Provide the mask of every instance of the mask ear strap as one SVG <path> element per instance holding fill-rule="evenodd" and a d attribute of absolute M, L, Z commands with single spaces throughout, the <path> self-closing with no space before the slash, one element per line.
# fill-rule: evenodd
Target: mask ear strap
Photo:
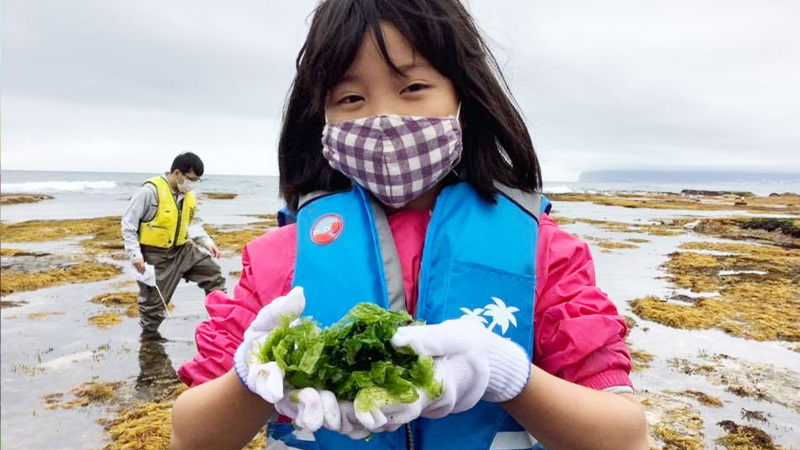
<path fill-rule="evenodd" d="M 458 119 L 460 119 L 460 113 L 462 105 L 462 103 L 460 100 L 459 102 L 456 116 L 454 116 Z"/>

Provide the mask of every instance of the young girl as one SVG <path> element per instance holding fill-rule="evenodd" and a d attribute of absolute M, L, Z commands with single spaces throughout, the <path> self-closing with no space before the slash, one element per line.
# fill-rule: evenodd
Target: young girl
<path fill-rule="evenodd" d="M 291 424 L 270 423 L 268 445 L 277 448 L 647 449 L 645 414 L 634 396 L 629 375 L 631 361 L 624 341 L 625 323 L 605 294 L 596 287 L 593 265 L 587 245 L 559 229 L 548 215 L 549 203 L 536 192 L 541 190 L 540 171 L 528 131 L 473 21 L 458 0 L 325 0 L 319 5 L 297 62 L 297 75 L 288 100 L 279 147 L 281 193 L 297 221 L 258 238 L 244 247 L 242 275 L 233 298 L 214 292 L 206 300 L 211 319 L 197 326 L 198 356 L 181 367 L 179 375 L 191 388 L 180 396 L 173 408 L 173 449 L 241 449 L 278 411 L 306 431 L 294 432 Z M 436 377 L 444 382 L 444 396 L 362 413 L 329 392 L 304 389 L 291 402 L 283 391 L 283 373 L 276 365 L 250 366 L 246 357 L 254 340 L 263 339 L 284 313 L 309 315 L 326 327 L 340 318 L 356 303 L 367 300 L 389 309 L 404 309 L 428 325 L 399 328 L 390 344 L 434 357 Z"/>

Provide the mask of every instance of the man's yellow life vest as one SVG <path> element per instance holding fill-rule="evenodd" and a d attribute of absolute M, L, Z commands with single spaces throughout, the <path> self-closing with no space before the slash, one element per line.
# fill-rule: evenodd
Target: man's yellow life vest
<path fill-rule="evenodd" d="M 188 227 L 194 217 L 196 206 L 196 197 L 193 191 L 186 193 L 183 200 L 182 209 L 178 208 L 173 192 L 168 182 L 161 176 L 155 176 L 145 181 L 145 184 L 149 183 L 155 186 L 158 199 L 158 208 L 154 218 L 148 222 L 141 222 L 139 228 L 139 244 L 162 248 L 170 248 L 177 245 L 184 245 L 188 239 Z"/>

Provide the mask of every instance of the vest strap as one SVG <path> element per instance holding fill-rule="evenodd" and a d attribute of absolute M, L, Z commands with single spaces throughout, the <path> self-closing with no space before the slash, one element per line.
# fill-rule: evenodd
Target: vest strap
<path fill-rule="evenodd" d="M 301 195 L 298 202 L 298 212 L 302 207 L 311 202 L 319 198 L 347 191 L 314 191 L 307 194 Z"/>
<path fill-rule="evenodd" d="M 370 195 L 370 205 L 373 213 L 382 256 L 389 302 L 389 309 L 393 311 L 406 311 L 406 301 L 402 270 L 398 253 L 386 215 L 382 207 L 375 198 Z"/>
<path fill-rule="evenodd" d="M 497 182 L 493 183 L 497 189 L 510 200 L 519 206 L 538 221 L 542 213 L 549 213 L 551 205 L 549 201 L 539 192 L 528 193 L 521 190 L 512 188 Z"/>

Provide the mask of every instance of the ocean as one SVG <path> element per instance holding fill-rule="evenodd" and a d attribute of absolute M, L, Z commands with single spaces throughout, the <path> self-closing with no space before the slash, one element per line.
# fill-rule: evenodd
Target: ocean
<path fill-rule="evenodd" d="M 23 204 L 0 209 L 0 218 L 9 223 L 29 220 L 87 218 L 122 214 L 130 197 L 141 185 L 143 181 L 155 174 L 80 172 L 3 171 L 1 176 L 0 193 L 38 193 L 50 195 L 55 199 L 32 204 Z M 237 198 L 230 200 L 201 200 L 215 204 L 213 208 L 200 209 L 199 214 L 205 222 L 212 224 L 233 224 L 253 221 L 245 215 L 274 213 L 282 207 L 283 203 L 278 196 L 278 177 L 231 176 L 209 175 L 203 177 L 196 190 L 200 195 L 204 192 L 216 192 L 237 193 Z"/>
<path fill-rule="evenodd" d="M 151 174 L 87 172 L 6 171 L 1 174 L 0 193 L 39 193 L 52 195 L 55 199 L 33 204 L 17 205 L 1 208 L 0 218 L 8 223 L 38 219 L 61 219 L 99 217 L 121 214 L 129 197 Z M 244 176 L 207 174 L 196 189 L 199 194 L 206 192 L 237 193 L 237 198 L 230 200 L 205 200 L 211 207 L 202 207 L 200 214 L 204 221 L 211 224 L 235 224 L 250 221 L 247 214 L 265 214 L 277 212 L 284 204 L 278 193 L 278 178 L 274 176 Z M 593 193 L 613 191 L 618 192 L 679 192 L 684 189 L 738 191 L 746 191 L 763 196 L 773 193 L 795 192 L 800 194 L 800 180 L 777 179 L 773 180 L 747 181 L 739 183 L 728 181 L 721 182 L 712 180 L 687 183 L 609 182 L 544 182 L 544 193 Z"/>

